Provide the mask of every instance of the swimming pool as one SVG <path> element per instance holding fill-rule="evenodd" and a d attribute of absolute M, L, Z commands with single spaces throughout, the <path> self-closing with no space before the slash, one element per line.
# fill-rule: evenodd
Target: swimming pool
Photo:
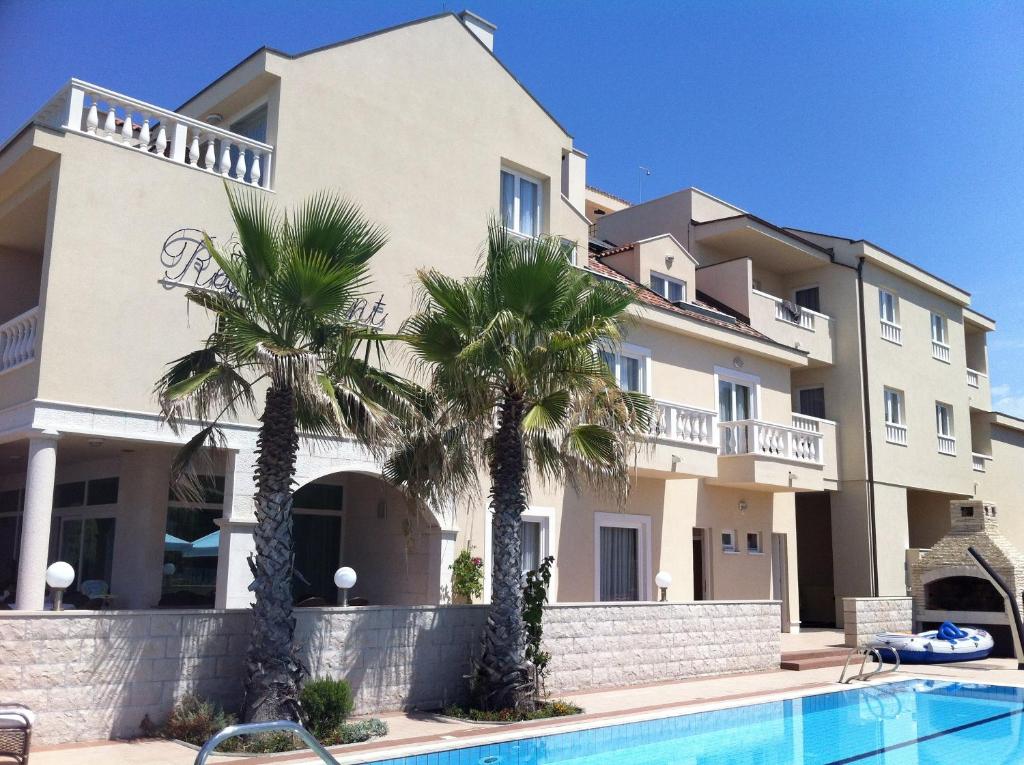
<path fill-rule="evenodd" d="M 975 762 L 987 765 L 1024 762 L 1024 688 L 1018 688 L 924 680 L 910 680 L 806 697 L 563 733 L 382 761 L 388 765 L 744 765 L 780 765 L 799 762 L 809 765 L 934 765 Z"/>

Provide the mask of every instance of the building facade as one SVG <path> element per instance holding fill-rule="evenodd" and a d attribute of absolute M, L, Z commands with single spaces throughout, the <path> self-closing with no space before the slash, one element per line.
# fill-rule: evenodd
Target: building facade
<path fill-rule="evenodd" d="M 494 26 L 466 12 L 437 16 L 299 55 L 260 49 L 174 111 L 73 79 L 0 149 L 0 587 L 20 610 L 44 608 L 46 564 L 66 559 L 78 572 L 69 600 L 82 606 L 228 608 L 248 605 L 256 421 L 229 422 L 225 447 L 210 457 L 211 489 L 202 503 L 186 502 L 167 490 L 171 461 L 191 432 L 174 433 L 161 421 L 152 388 L 168 362 L 195 348 L 210 331 L 210 317 L 185 307 L 184 287 L 224 288 L 201 243 L 202 230 L 227 245 L 233 232 L 223 186 L 246 187 L 287 209 L 321 188 L 339 189 L 389 232 L 389 242 L 373 261 L 373 289 L 359 318 L 394 330 L 415 305 L 415 271 L 433 266 L 456 276 L 471 273 L 491 213 L 522 236 L 551 233 L 575 243 L 576 266 L 635 290 L 640 298 L 627 343 L 606 357 L 622 385 L 649 393 L 658 402 L 659 425 L 636 457 L 634 486 L 625 509 L 604 497 L 536 483 L 524 522 L 524 570 L 554 554 L 553 598 L 560 602 L 656 599 L 655 573 L 671 573 L 670 599 L 773 599 L 783 601 L 780 629 L 833 621 L 842 595 L 904 594 L 904 552 L 942 536 L 947 498 L 982 494 L 996 503 L 1018 501 L 1022 425 L 991 410 L 984 337 L 995 324 L 969 308 L 968 294 L 867 243 L 780 228 L 693 188 L 636 206 L 586 185 L 587 156 L 493 54 Z M 432 604 L 448 600 L 451 561 L 465 546 L 490 561 L 489 517 L 482 497 L 448 508 L 413 507 L 380 477 L 380 466 L 350 440 L 302 441 L 296 491 L 296 601 L 337 603 L 332 574 L 340 564 L 354 567 L 360 578 L 350 595 L 375 605 Z"/>

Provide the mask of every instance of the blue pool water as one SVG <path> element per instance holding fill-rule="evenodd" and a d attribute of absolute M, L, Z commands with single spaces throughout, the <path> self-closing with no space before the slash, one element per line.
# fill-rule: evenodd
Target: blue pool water
<path fill-rule="evenodd" d="M 995 765 L 1024 762 L 1024 688 L 914 680 L 795 699 L 591 729 L 383 761 L 381 765 L 780 765 L 791 763 L 814 765 L 953 765 Z"/>

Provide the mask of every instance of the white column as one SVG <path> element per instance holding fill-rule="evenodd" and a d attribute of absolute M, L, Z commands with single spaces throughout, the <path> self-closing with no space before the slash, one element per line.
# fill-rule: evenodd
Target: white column
<path fill-rule="evenodd" d="M 29 447 L 18 575 L 16 610 L 42 610 L 45 596 L 45 574 L 47 563 L 53 502 L 58 434 L 50 430 L 32 436 L 29 442 Z"/>
<path fill-rule="evenodd" d="M 255 548 L 253 533 L 256 526 L 253 501 L 254 487 L 253 477 L 256 455 L 250 451 L 237 452 L 231 451 L 226 455 L 225 472 L 225 487 L 223 517 L 217 521 L 220 532 L 215 599 L 215 608 L 247 608 L 253 601 L 253 594 L 247 589 L 253 580 L 248 559 Z"/>

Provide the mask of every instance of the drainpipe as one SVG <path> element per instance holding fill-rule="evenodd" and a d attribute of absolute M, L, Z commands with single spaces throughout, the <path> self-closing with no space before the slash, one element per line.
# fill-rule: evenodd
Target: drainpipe
<path fill-rule="evenodd" d="M 866 320 L 864 300 L 864 288 L 863 271 L 866 258 L 862 256 L 858 258 L 857 273 L 859 322 L 860 335 L 859 339 L 863 396 L 864 424 L 866 448 L 866 462 L 868 493 L 867 519 L 870 566 L 870 597 L 877 597 L 879 591 L 878 576 L 875 487 L 873 449 L 872 424 L 870 401 L 869 372 L 866 342 Z"/>

